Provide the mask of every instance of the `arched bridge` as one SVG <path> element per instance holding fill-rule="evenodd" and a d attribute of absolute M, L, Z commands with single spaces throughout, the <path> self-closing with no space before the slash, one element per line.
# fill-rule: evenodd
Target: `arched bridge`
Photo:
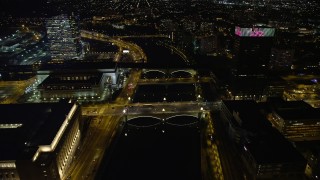
<path fill-rule="evenodd" d="M 157 126 L 163 124 L 167 124 L 175 126 L 188 126 L 196 124 L 200 121 L 201 115 L 201 113 L 188 113 L 186 114 L 162 114 L 142 115 L 144 116 L 138 115 L 127 115 L 124 117 L 127 125 L 135 127 L 150 127 Z"/>
<path fill-rule="evenodd" d="M 152 78 L 157 77 L 155 78 L 172 77 L 180 77 L 185 78 L 194 77 L 192 76 L 196 75 L 196 71 L 192 69 L 143 69 L 143 71 L 142 75 L 146 76 L 146 78 Z"/>

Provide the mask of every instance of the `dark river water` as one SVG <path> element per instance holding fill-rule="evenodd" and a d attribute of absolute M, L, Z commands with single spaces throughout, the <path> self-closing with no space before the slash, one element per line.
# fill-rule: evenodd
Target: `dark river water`
<path fill-rule="evenodd" d="M 149 65 L 154 66 L 161 68 L 176 67 L 182 67 L 186 66 L 186 64 L 182 58 L 170 49 L 164 46 L 162 42 L 165 38 L 147 38 L 143 39 L 139 38 L 126 38 L 125 41 L 130 41 L 135 43 L 143 49 L 147 57 L 147 61 Z"/>
<path fill-rule="evenodd" d="M 131 121 L 135 126 L 130 125 L 125 126 L 114 147 L 105 157 L 104 165 L 100 170 L 101 176 L 97 179 L 118 180 L 126 180 L 130 179 L 135 180 L 169 180 L 173 179 L 182 180 L 201 180 L 201 169 L 200 162 L 201 158 L 200 149 L 200 136 L 199 123 L 197 123 L 197 118 L 186 116 L 182 116 L 180 117 L 170 119 L 170 123 L 159 123 L 156 119 L 150 118 L 139 118 Z M 150 127 L 143 127 L 138 128 L 136 125 L 143 126 L 144 123 Z M 184 126 L 181 125 L 190 124 L 190 122 L 196 122 L 192 125 Z M 149 121 L 156 125 L 152 126 L 151 127 Z"/>

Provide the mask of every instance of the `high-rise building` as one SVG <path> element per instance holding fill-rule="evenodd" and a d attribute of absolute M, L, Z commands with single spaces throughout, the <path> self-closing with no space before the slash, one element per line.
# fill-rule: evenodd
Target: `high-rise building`
<path fill-rule="evenodd" d="M 64 15 L 61 15 L 55 16 L 47 20 L 47 25 L 46 23 L 48 41 L 49 41 L 50 50 L 52 61 L 57 62 L 67 60 L 75 59 L 79 59 L 81 48 L 80 38 L 79 31 L 77 27 L 76 22 L 73 18 L 63 14 Z"/>
<path fill-rule="evenodd" d="M 267 69 L 269 63 L 274 34 L 275 34 L 275 29 L 270 27 L 264 26 L 254 26 L 249 28 L 247 27 L 243 27 L 235 26 L 235 41 L 234 46 L 235 54 L 237 61 L 237 70 L 239 71 L 253 73 L 260 72 L 263 70 Z"/>

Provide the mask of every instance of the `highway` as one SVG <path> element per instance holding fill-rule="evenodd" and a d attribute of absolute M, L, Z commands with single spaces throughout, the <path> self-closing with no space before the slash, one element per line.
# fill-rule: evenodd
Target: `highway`
<path fill-rule="evenodd" d="M 81 37 L 83 38 L 92 39 L 100 41 L 110 42 L 119 47 L 119 51 L 117 56 L 119 56 L 119 54 L 126 53 L 128 53 L 125 51 L 128 50 L 129 51 L 128 54 L 132 55 L 134 62 L 147 62 L 147 57 L 143 50 L 137 45 L 136 44 L 124 41 L 119 38 L 118 39 L 111 37 L 108 36 L 101 33 L 94 32 L 82 30 L 81 33 Z M 114 59 L 117 61 L 119 60 L 119 57 L 118 57 Z"/>
<path fill-rule="evenodd" d="M 216 127 L 216 141 L 218 145 L 217 147 L 220 155 L 220 159 L 224 177 L 224 179 L 231 180 L 245 180 L 249 177 L 250 177 L 243 164 L 240 156 L 230 139 L 225 127 L 219 114 L 215 114 L 214 121 L 214 123 Z"/>
<path fill-rule="evenodd" d="M 148 34 L 150 35 L 146 34 L 148 35 L 138 35 L 122 36 L 114 36 L 112 37 L 116 39 L 120 38 L 118 39 L 131 38 L 169 38 L 169 35 L 161 34 Z"/>
<path fill-rule="evenodd" d="M 202 137 L 204 142 L 201 143 L 203 143 L 202 148 L 202 165 L 203 175 L 205 176 L 204 180 L 213 180 L 211 179 L 217 180 L 221 180 L 225 179 L 223 174 L 222 167 L 220 159 L 220 155 L 218 150 L 216 138 L 216 134 L 212 117 L 209 112 L 207 115 L 205 119 L 206 123 L 206 127 L 204 129 L 204 136 Z"/>
<path fill-rule="evenodd" d="M 74 159 L 69 170 L 63 179 L 71 178 L 72 179 L 94 179 L 99 166 L 102 160 L 105 151 L 109 146 L 116 133 L 118 128 L 121 121 L 121 116 L 96 116 L 91 120 L 89 128 L 83 142 L 79 148 L 75 158 Z"/>

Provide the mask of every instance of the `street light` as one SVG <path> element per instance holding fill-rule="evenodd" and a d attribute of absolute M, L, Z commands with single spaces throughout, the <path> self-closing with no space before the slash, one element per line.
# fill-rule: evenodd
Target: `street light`
<path fill-rule="evenodd" d="M 126 108 L 122 110 L 124 111 L 122 111 L 125 117 L 125 123 L 127 123 L 127 109 Z"/>
<path fill-rule="evenodd" d="M 200 112 L 198 114 L 198 118 L 200 122 L 200 118 L 201 119 L 204 108 L 202 107 L 200 107 Z"/>

